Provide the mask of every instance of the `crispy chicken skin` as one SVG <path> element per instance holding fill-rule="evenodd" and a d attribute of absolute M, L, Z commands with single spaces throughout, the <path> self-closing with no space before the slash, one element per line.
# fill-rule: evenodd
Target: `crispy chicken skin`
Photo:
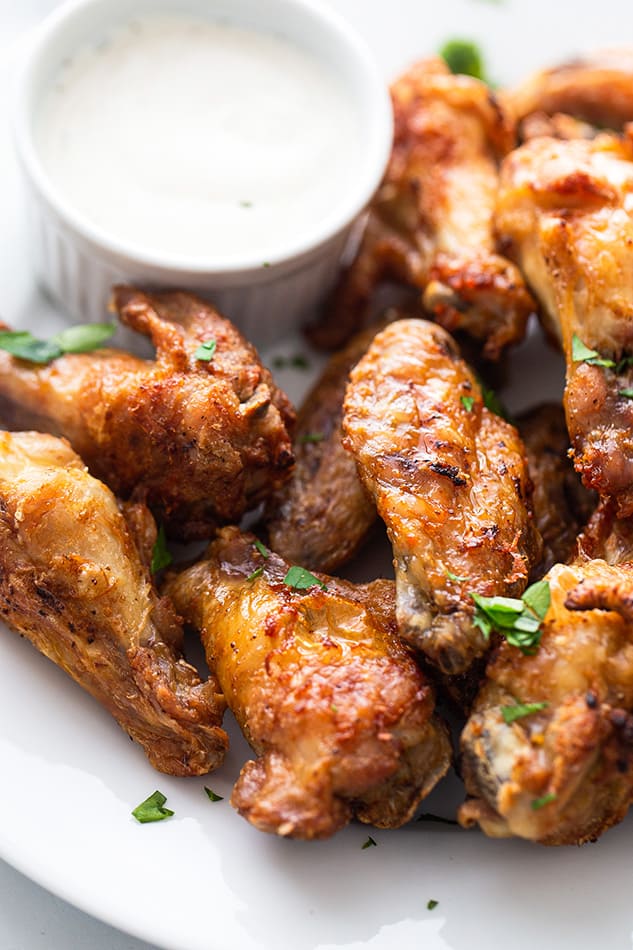
<path fill-rule="evenodd" d="M 496 223 L 510 254 L 517 260 L 541 302 L 547 330 L 560 341 L 567 360 L 565 408 L 575 465 L 588 488 L 617 499 L 620 517 L 633 514 L 633 402 L 621 394 L 633 386 L 633 372 L 628 366 L 619 373 L 615 369 L 572 360 L 573 334 L 590 349 L 616 363 L 633 351 L 633 240 L 633 149 L 630 138 L 603 134 L 592 140 L 561 141 L 548 138 L 534 139 L 510 155 L 503 164 Z"/>
<path fill-rule="evenodd" d="M 327 590 L 315 585 L 302 592 L 283 584 L 289 564 L 271 552 L 265 559 L 254 546 L 254 537 L 226 527 L 210 546 L 205 559 L 169 580 L 165 588 L 186 620 L 200 630 L 210 666 L 216 671 L 228 703 L 258 757 L 244 766 L 232 795 L 232 805 L 259 830 L 305 839 L 329 837 L 353 817 L 380 827 L 398 827 L 410 818 L 419 802 L 447 771 L 451 751 L 445 727 L 434 715 L 434 693 L 396 635 L 393 582 L 379 581 L 361 586 L 323 576 Z"/>
<path fill-rule="evenodd" d="M 306 397 L 298 413 L 294 450 L 296 463 L 291 479 L 272 497 L 265 517 L 272 549 L 292 563 L 299 563 L 312 570 L 334 572 L 356 553 L 376 519 L 375 505 L 362 484 L 353 458 L 342 446 L 343 399 L 350 371 L 367 349 L 376 333 L 376 328 L 368 328 L 355 336 L 342 351 L 333 355 L 319 378 Z"/>
<path fill-rule="evenodd" d="M 413 65 L 391 88 L 395 123 L 395 140 L 386 176 L 370 208 L 367 226 L 358 254 L 343 278 L 321 326 L 314 329 L 313 340 L 322 345 L 336 348 L 366 321 L 372 292 L 382 280 L 392 279 L 420 289 L 427 312 L 451 331 L 462 329 L 483 342 L 486 355 L 495 359 L 506 345 L 522 338 L 526 320 L 534 305 L 517 268 L 496 252 L 492 218 L 498 180 L 497 163 L 514 145 L 514 132 L 486 84 L 466 76 L 451 75 L 441 60 L 426 60 Z"/>
<path fill-rule="evenodd" d="M 633 120 L 633 48 L 602 50 L 557 66 L 537 72 L 515 89 L 501 93 L 502 103 L 518 122 L 536 112 L 542 112 L 547 114 L 564 113 L 597 126 L 619 129 L 628 122 Z"/>
<path fill-rule="evenodd" d="M 351 374 L 346 396 L 344 422 L 346 445 L 355 456 L 362 480 L 374 498 L 393 545 L 397 588 L 397 612 L 401 635 L 447 674 L 462 673 L 489 648 L 484 635 L 473 623 L 474 603 L 469 594 L 519 596 L 526 586 L 530 570 L 540 553 L 540 542 L 530 512 L 530 484 L 524 450 L 515 428 L 484 407 L 479 386 L 448 333 L 427 321 L 402 320 L 381 331 Z"/>
<path fill-rule="evenodd" d="M 517 649 L 503 642 L 488 669 L 486 681 L 462 736 L 462 772 L 470 798 L 462 807 L 458 818 L 465 827 L 477 823 L 491 836 L 519 836 L 548 845 L 579 844 L 594 839 L 623 818 L 633 797 L 633 560 L 631 525 L 610 549 L 630 559 L 613 565 L 600 558 L 587 560 L 581 554 L 572 565 L 555 565 L 547 575 L 553 601 L 544 623 L 541 645 L 533 656 L 525 656 Z M 545 708 L 506 724 L 500 709 L 519 703 L 546 703 Z"/>
<path fill-rule="evenodd" d="M 143 748 L 155 769 L 174 775 L 205 774 L 221 764 L 228 741 L 221 725 L 225 704 L 214 677 L 203 683 L 194 669 L 181 658 L 182 628 L 169 602 L 158 598 L 132 537 L 142 537 L 145 556 L 157 532 L 148 511 L 137 504 L 129 513 L 133 528 L 131 533 L 111 491 L 91 476 L 67 442 L 45 434 L 0 432 L 0 617 L 92 694 Z"/>
<path fill-rule="evenodd" d="M 595 509 L 597 500 L 594 494 L 586 490 L 575 472 L 569 458 L 569 441 L 563 409 L 557 404 L 544 404 L 529 411 L 517 420 L 517 429 L 525 447 L 529 473 L 533 486 L 532 502 L 535 523 L 543 542 L 542 560 L 535 567 L 532 578 L 543 576 L 555 563 L 567 561 L 575 548 L 578 535 Z"/>
<path fill-rule="evenodd" d="M 129 287 L 117 287 L 112 300 L 122 322 L 152 340 L 157 352 L 155 360 L 143 360 L 122 351 L 107 349 L 64 356 L 43 367 L 23 362 L 0 351 L 0 418 L 9 429 L 33 428 L 67 437 L 94 475 L 102 479 L 119 495 L 145 501 L 172 536 L 187 539 L 208 537 L 215 525 L 238 520 L 287 477 L 293 461 L 289 431 L 295 416 L 284 394 L 278 390 L 250 344 L 207 303 L 181 292 L 146 294 Z M 211 338 L 218 344 L 213 360 L 206 362 L 194 358 L 199 344 Z"/>

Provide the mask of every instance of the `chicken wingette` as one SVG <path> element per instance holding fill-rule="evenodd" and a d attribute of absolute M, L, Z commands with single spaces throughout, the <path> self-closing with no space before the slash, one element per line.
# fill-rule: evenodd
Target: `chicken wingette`
<path fill-rule="evenodd" d="M 148 552 L 136 549 L 135 537 L 146 545 L 157 533 L 149 512 L 139 504 L 129 511 L 131 531 L 111 492 L 91 475 L 66 442 L 49 435 L 0 432 L 0 618 L 31 641 L 37 649 L 61 667 L 109 711 L 127 733 L 143 747 L 153 766 L 172 775 L 202 775 L 221 765 L 228 741 L 221 724 L 225 704 L 213 675 L 205 683 L 182 657 L 183 630 L 170 604 L 156 594 L 144 562 Z"/>
<path fill-rule="evenodd" d="M 346 395 L 344 422 L 346 444 L 355 457 L 362 480 L 374 499 L 393 546 L 397 589 L 397 612 L 401 635 L 446 673 L 462 673 L 490 647 L 484 633 L 474 623 L 475 604 L 471 594 L 517 596 L 525 589 L 531 568 L 540 555 L 540 539 L 534 526 L 530 506 L 530 486 L 525 452 L 515 428 L 484 407 L 480 386 L 462 359 L 452 338 L 442 328 L 422 320 L 402 320 L 381 332 L 352 372 Z"/>
<path fill-rule="evenodd" d="M 358 254 L 343 278 L 321 325 L 312 332 L 316 343 L 335 348 L 367 321 L 372 294 L 381 281 L 392 279 L 420 290 L 426 311 L 450 330 L 464 330 L 484 343 L 484 353 L 495 359 L 506 345 L 522 338 L 528 316 L 534 305 L 518 269 L 497 251 L 492 220 L 498 180 L 498 162 L 514 145 L 514 131 L 487 85 L 465 75 L 452 75 L 442 60 L 434 59 L 415 63 L 391 88 L 396 135 L 385 179 L 371 205 L 367 226 Z"/>
<path fill-rule="evenodd" d="M 257 828 L 284 836 L 308 839 L 329 837 L 354 817 L 380 827 L 398 827 L 411 817 L 418 803 L 446 772 L 451 756 L 446 730 L 434 713 L 434 693 L 396 634 L 393 583 L 385 580 L 359 586 L 322 575 L 319 579 L 296 567 L 289 574 L 289 564 L 235 528 L 224 528 L 201 561 L 169 580 L 165 588 L 179 612 L 200 632 L 210 667 L 216 672 L 227 702 L 258 758 L 245 764 L 232 794 L 232 805 Z"/>
<path fill-rule="evenodd" d="M 156 359 L 147 360 L 113 349 L 62 356 L 46 366 L 37 366 L 0 351 L 0 423 L 10 429 L 35 429 L 67 437 L 95 476 L 104 480 L 118 496 L 145 501 L 170 534 L 183 539 L 207 538 L 217 524 L 238 521 L 245 511 L 254 507 L 288 476 L 293 460 L 290 433 L 295 414 L 282 391 L 278 390 L 250 344 L 208 304 L 191 295 L 180 292 L 149 294 L 127 287 L 115 288 L 113 301 L 123 324 L 150 338 L 156 349 Z M 216 343 L 211 359 L 208 348 L 201 359 L 197 354 L 201 343 Z"/>

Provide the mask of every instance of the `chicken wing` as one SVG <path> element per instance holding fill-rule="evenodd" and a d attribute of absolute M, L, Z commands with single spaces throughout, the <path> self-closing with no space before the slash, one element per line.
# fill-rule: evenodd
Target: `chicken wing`
<path fill-rule="evenodd" d="M 533 303 L 517 268 L 496 252 L 492 221 L 498 179 L 497 162 L 514 144 L 513 130 L 486 84 L 463 75 L 452 75 L 440 59 L 416 63 L 391 87 L 396 129 L 393 151 L 383 184 L 371 205 L 367 226 L 358 254 L 343 279 L 322 325 L 312 332 L 316 343 L 334 348 L 366 321 L 371 294 L 382 279 L 394 279 L 422 290 L 425 309 L 450 330 L 462 329 L 485 342 L 485 354 L 495 359 L 506 345 L 521 338 Z"/>
<path fill-rule="evenodd" d="M 381 827 L 397 827 L 410 818 L 417 805 L 448 769 L 451 750 L 444 725 L 434 716 L 434 694 L 396 634 L 393 583 L 385 580 L 359 586 L 323 576 L 323 581 L 307 580 L 306 590 L 290 586 L 289 564 L 273 553 L 263 556 L 254 544 L 254 537 L 226 527 L 210 547 L 204 560 L 168 581 L 166 588 L 180 613 L 201 632 L 210 665 L 216 671 L 228 703 L 258 757 L 244 766 L 232 795 L 232 805 L 257 828 L 281 835 L 307 839 L 328 837 L 354 817 Z"/>
<path fill-rule="evenodd" d="M 194 669 L 182 659 L 182 629 L 168 601 L 158 599 L 123 516 L 110 490 L 88 474 L 82 462 L 66 442 L 45 434 L 0 432 L 0 617 L 64 670 L 105 707 L 128 734 L 142 745 L 151 763 L 161 771 L 176 775 L 204 774 L 221 764 L 228 741 L 221 725 L 225 704 L 214 677 L 203 683 Z M 135 531 L 149 539 L 157 534 L 148 511 L 137 507 L 132 511 Z"/>
<path fill-rule="evenodd" d="M 596 496 L 584 488 L 573 468 L 568 455 L 569 439 L 562 407 L 556 404 L 544 404 L 526 413 L 517 420 L 517 427 L 526 451 L 529 474 L 534 488 L 532 498 L 535 524 L 543 541 L 543 556 L 534 570 L 539 577 L 546 573 L 555 563 L 567 561 L 575 548 L 579 532 L 587 523 L 597 504 Z"/>
<path fill-rule="evenodd" d="M 189 539 L 208 537 L 215 525 L 239 520 L 245 511 L 254 507 L 288 476 L 293 460 L 289 431 L 295 416 L 284 394 L 276 387 L 251 345 L 209 305 L 186 293 L 146 294 L 128 287 L 118 287 L 113 302 L 123 323 L 151 339 L 157 351 L 156 360 L 143 360 L 122 351 L 103 349 L 92 353 L 65 355 L 47 366 L 34 366 L 0 351 L 0 418 L 9 429 L 32 428 L 67 437 L 94 475 L 104 480 L 119 496 L 143 499 L 174 537 Z M 198 345 L 212 338 L 217 345 L 212 360 L 196 359 Z"/>
<path fill-rule="evenodd" d="M 367 349 L 376 332 L 376 328 L 369 328 L 356 335 L 343 350 L 332 356 L 323 373 L 308 394 L 298 414 L 294 451 L 296 462 L 292 478 L 272 497 L 265 517 L 272 549 L 292 563 L 299 563 L 312 570 L 335 571 L 356 553 L 376 519 L 375 505 L 360 481 L 353 457 L 342 446 L 343 399 L 350 371 Z"/>
<path fill-rule="evenodd" d="M 627 355 L 633 350 L 633 233 L 633 147 L 630 139 L 603 134 L 592 140 L 559 141 L 547 138 L 534 139 L 507 157 L 502 169 L 496 224 L 509 252 L 518 261 L 543 305 L 543 318 L 548 331 L 561 342 L 567 361 L 565 407 L 575 466 L 588 488 L 617 499 L 620 517 L 633 514 L 633 402 L 630 397 L 633 375 Z"/>
<path fill-rule="evenodd" d="M 491 836 L 519 836 L 545 844 L 579 844 L 594 839 L 624 817 L 633 797 L 633 553 L 631 524 L 610 549 L 628 559 L 614 565 L 601 558 L 588 560 L 581 554 L 572 565 L 555 565 L 546 577 L 551 593 L 551 605 L 544 622 L 540 646 L 530 657 L 504 642 L 487 670 L 487 679 L 462 736 L 462 771 L 470 798 L 460 809 L 459 820 L 465 827 L 477 823 Z"/>
<path fill-rule="evenodd" d="M 484 407 L 479 385 L 459 354 L 455 343 L 443 329 L 425 321 L 407 320 L 394 323 L 378 335 L 351 375 L 346 396 L 344 422 L 346 444 L 356 458 L 362 480 L 374 498 L 393 545 L 396 575 L 398 619 L 402 636 L 448 674 L 462 673 L 489 648 L 483 632 L 473 624 L 474 602 L 470 594 L 519 596 L 526 586 L 530 570 L 540 553 L 540 540 L 533 524 L 529 498 L 531 489 L 524 449 L 514 428 Z"/>

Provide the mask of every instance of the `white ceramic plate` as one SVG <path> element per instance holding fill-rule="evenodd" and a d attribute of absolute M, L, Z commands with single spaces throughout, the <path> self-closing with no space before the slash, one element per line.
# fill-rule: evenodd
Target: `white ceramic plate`
<path fill-rule="evenodd" d="M 356 950 L 360 947 L 437 950 L 568 948 L 583 950 L 631 948 L 633 924 L 630 891 L 631 820 L 608 833 L 598 844 L 580 849 L 545 850 L 520 841 L 498 842 L 442 825 L 414 824 L 398 832 L 373 832 L 378 847 L 362 850 L 369 829 L 354 825 L 331 841 L 312 844 L 282 841 L 257 833 L 232 811 L 227 801 L 234 778 L 249 752 L 237 734 L 224 769 L 205 780 L 170 779 L 153 772 L 140 751 L 93 701 L 26 643 L 3 629 L 0 644 L 0 856 L 59 895 L 100 918 L 162 947 L 194 950 Z M 537 0 L 389 0 L 339 0 L 334 4 L 369 39 L 389 76 L 451 35 L 475 37 L 487 51 L 492 75 L 508 82 L 540 64 L 593 46 L 631 41 L 629 3 Z M 8 73 L 22 33 L 55 4 L 52 0 L 0 0 L 0 208 L 0 314 L 14 325 L 48 333 L 59 325 L 59 317 L 34 288 L 20 191 L 8 135 Z M 509 400 L 513 409 L 548 397 L 560 390 L 561 362 L 534 339 L 512 360 L 514 384 Z M 176 814 L 170 821 L 141 827 L 130 815 L 130 810 L 156 788 L 163 790 Z M 459 797 L 459 788 L 448 783 L 434 793 L 427 809 L 450 815 Z M 202 791 L 205 781 L 226 800 L 212 805 Z M 278 349 L 292 352 L 297 344 L 282 340 Z M 426 909 L 429 898 L 440 902 L 432 912 Z M 300 378 L 287 381 L 296 389 Z"/>

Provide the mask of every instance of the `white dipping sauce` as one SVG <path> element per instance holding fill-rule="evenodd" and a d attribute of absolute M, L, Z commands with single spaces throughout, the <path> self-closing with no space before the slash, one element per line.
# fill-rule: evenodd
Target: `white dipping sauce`
<path fill-rule="evenodd" d="M 351 184 L 360 154 L 360 121 L 352 97 L 341 80 L 313 55 L 279 37 L 182 16 L 155 16 L 133 21 L 96 47 L 82 49 L 66 63 L 43 102 L 36 127 L 36 140 L 45 170 L 66 201 L 98 228 L 147 252 L 219 265 L 280 255 L 295 240 L 334 212 Z"/>

